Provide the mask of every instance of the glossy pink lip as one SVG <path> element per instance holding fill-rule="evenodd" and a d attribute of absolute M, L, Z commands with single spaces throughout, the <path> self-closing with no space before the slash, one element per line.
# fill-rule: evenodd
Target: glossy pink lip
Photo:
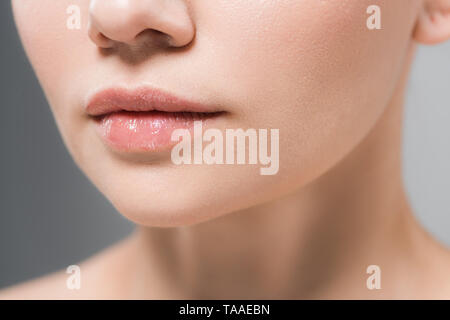
<path fill-rule="evenodd" d="M 194 121 L 205 121 L 218 116 L 224 112 L 214 107 L 183 99 L 154 88 L 142 88 L 131 90 L 120 88 L 111 88 L 97 93 L 88 102 L 85 109 L 86 113 L 94 118 L 97 131 L 104 142 L 114 150 L 122 152 L 152 152 L 165 150 L 178 142 L 171 140 L 172 132 L 176 129 L 193 129 Z"/>

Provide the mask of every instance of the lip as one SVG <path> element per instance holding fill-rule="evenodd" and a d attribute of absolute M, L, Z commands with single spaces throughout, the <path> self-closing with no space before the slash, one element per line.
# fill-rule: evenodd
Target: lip
<path fill-rule="evenodd" d="M 106 145 L 115 151 L 129 153 L 135 153 L 165 151 L 178 142 L 171 139 L 172 132 L 177 129 L 186 129 L 192 132 L 195 121 L 209 121 L 225 112 L 216 107 L 185 99 L 158 89 L 147 87 L 141 87 L 133 90 L 122 88 L 109 88 L 95 93 L 88 101 L 85 107 L 85 111 L 94 121 L 97 133 Z"/>
<path fill-rule="evenodd" d="M 123 88 L 110 88 L 102 90 L 96 93 L 91 97 L 86 105 L 86 113 L 92 116 L 96 116 L 117 111 L 133 111 L 137 112 L 142 111 L 182 112 L 211 113 L 223 111 L 215 107 L 185 99 L 159 89 L 148 87 L 142 87 L 131 90 Z"/>

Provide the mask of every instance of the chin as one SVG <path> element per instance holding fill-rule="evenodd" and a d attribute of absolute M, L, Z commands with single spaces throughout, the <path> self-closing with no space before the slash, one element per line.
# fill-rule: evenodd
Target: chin
<path fill-rule="evenodd" d="M 144 171 L 137 169 L 123 172 L 113 171 L 107 177 L 103 176 L 96 180 L 96 186 L 111 203 L 119 213 L 129 220 L 138 225 L 149 227 L 175 227 L 192 225 L 214 219 L 235 209 L 230 206 L 233 188 L 228 187 L 220 193 L 212 187 L 211 183 L 215 180 L 214 175 L 208 178 L 203 175 L 190 173 L 191 168 L 162 168 L 156 165 L 152 168 L 148 168 Z"/>
<path fill-rule="evenodd" d="M 98 174 L 93 175 L 94 184 L 123 216 L 138 225 L 150 227 L 174 227 L 194 225 L 218 218 L 229 214 L 255 206 L 279 197 L 293 188 L 285 182 L 290 181 L 281 175 L 271 176 L 261 176 L 255 173 L 260 169 L 246 166 L 241 167 L 233 166 L 185 166 L 179 167 L 155 165 L 153 167 L 145 166 L 138 166 L 126 169 L 116 170 L 105 169 L 105 174 Z"/>
<path fill-rule="evenodd" d="M 118 211 L 126 218 L 137 225 L 145 227 L 162 227 L 167 228 L 174 227 L 189 226 L 194 225 L 211 220 L 220 216 L 226 213 L 221 213 L 217 211 L 206 210 L 191 203 L 186 203 L 179 201 L 170 201 L 142 202 L 137 205 L 128 201 L 123 201 L 123 200 L 113 204 Z M 211 214 L 211 212 L 215 212 L 215 214 Z"/>

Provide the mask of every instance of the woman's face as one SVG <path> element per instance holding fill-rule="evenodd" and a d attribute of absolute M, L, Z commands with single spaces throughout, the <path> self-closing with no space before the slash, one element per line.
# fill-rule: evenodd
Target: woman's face
<path fill-rule="evenodd" d="M 136 0 L 12 0 L 14 13 L 25 48 L 47 97 L 66 146 L 80 168 L 124 216 L 139 224 L 159 226 L 187 225 L 253 206 L 289 193 L 307 184 L 329 169 L 353 149 L 371 129 L 384 110 L 399 80 L 411 42 L 411 35 L 421 0 Z M 107 143 L 99 132 L 99 122 L 87 113 L 85 107 L 93 95 L 104 88 L 156 88 L 224 112 L 204 122 L 206 128 L 216 128 L 225 134 L 225 129 L 279 129 L 279 171 L 272 175 L 260 175 L 260 165 L 191 164 L 176 165 L 171 161 L 171 148 L 158 148 L 151 150 L 118 150 Z M 382 29 L 368 30 L 366 23 L 370 15 L 365 11 L 372 4 L 380 5 Z M 67 21 L 77 12 L 66 10 L 74 3 L 80 8 L 81 29 L 67 28 Z M 116 94 L 114 101 L 120 100 L 120 94 Z"/>

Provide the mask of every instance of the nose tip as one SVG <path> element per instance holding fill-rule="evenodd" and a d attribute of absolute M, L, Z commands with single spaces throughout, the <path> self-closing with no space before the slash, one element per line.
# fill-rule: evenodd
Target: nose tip
<path fill-rule="evenodd" d="M 131 45 L 139 42 L 139 35 L 144 34 L 163 39 L 168 46 L 181 47 L 188 45 L 193 39 L 195 34 L 195 29 L 184 0 L 91 0 L 89 11 L 89 36 L 94 43 L 99 47 L 104 48 L 111 48 L 117 43 L 123 43 Z M 155 32 L 144 32 L 150 30 Z"/>

